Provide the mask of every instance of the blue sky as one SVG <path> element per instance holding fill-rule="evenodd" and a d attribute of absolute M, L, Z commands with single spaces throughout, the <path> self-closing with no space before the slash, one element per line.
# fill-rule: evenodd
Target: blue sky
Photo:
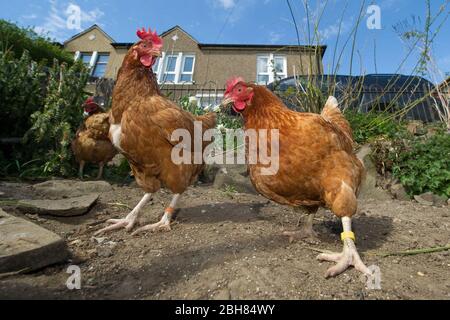
<path fill-rule="evenodd" d="M 137 27 L 150 26 L 162 32 L 178 24 L 201 42 L 210 43 L 297 44 L 297 39 L 295 30 L 286 0 L 171 0 L 167 1 L 119 0 L 15 0 L 0 2 L 0 18 L 16 22 L 23 26 L 31 26 L 40 32 L 46 33 L 61 42 L 80 31 L 67 29 L 67 9 L 71 4 L 79 6 L 82 11 L 81 28 L 85 29 L 96 22 L 117 41 L 122 42 L 136 41 L 135 31 Z M 359 27 L 353 64 L 353 74 L 366 73 L 393 73 L 398 71 L 407 74 L 411 73 L 417 59 L 416 54 L 411 55 L 400 70 L 397 70 L 409 51 L 392 27 L 402 21 L 408 20 L 411 24 L 412 16 L 425 18 L 425 0 L 366 0 L 364 11 L 373 3 L 381 8 L 381 30 L 369 30 L 366 25 L 368 14 Z M 346 6 L 338 50 L 338 54 L 351 33 L 357 19 L 363 0 L 329 0 L 324 10 L 319 28 L 322 43 L 329 47 L 324 59 L 325 72 L 331 69 L 340 19 Z M 433 54 L 437 66 L 443 73 L 450 72 L 450 18 L 443 26 L 441 33 L 434 41 Z M 307 25 L 303 0 L 290 0 L 299 29 L 302 44 L 307 43 L 306 36 Z M 339 73 L 348 74 L 350 70 L 351 41 L 343 52 Z M 309 0 L 313 15 L 318 16 L 321 8 L 326 1 Z M 448 0 L 431 0 L 434 13 Z M 375 69 L 375 51 L 377 68 Z M 446 10 L 450 10 L 450 3 Z"/>

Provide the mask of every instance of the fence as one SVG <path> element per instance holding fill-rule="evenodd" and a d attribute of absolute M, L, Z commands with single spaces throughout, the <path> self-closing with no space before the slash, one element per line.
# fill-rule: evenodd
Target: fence
<path fill-rule="evenodd" d="M 160 89 L 161 93 L 174 102 L 177 103 L 182 99 L 188 97 L 191 103 L 197 103 L 198 107 L 204 108 L 208 106 L 214 106 L 220 104 L 224 96 L 225 88 L 219 87 L 215 83 L 211 82 L 205 85 L 189 84 L 179 85 L 181 84 L 174 84 L 166 83 L 160 85 Z"/>

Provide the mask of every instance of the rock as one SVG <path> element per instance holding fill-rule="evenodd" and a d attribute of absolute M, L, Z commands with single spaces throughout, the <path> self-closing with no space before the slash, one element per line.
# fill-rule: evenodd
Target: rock
<path fill-rule="evenodd" d="M 211 164 L 213 165 L 205 165 L 205 167 L 199 178 L 200 181 L 204 183 L 213 183 L 215 179 L 216 175 L 220 169 L 220 166 L 215 164 Z"/>
<path fill-rule="evenodd" d="M 243 176 L 247 174 L 247 167 L 243 168 L 242 166 L 229 166 L 225 167 L 222 167 L 215 177 L 214 184 L 215 189 L 223 189 L 227 186 L 232 186 L 237 192 L 242 193 L 257 194 L 248 176 Z"/>
<path fill-rule="evenodd" d="M 95 243 L 100 244 L 104 243 L 106 240 L 106 238 L 104 237 L 100 237 L 98 238 L 96 237 L 91 238 L 93 239 Z"/>
<path fill-rule="evenodd" d="M 441 207 L 446 205 L 447 201 L 448 200 L 444 197 L 437 195 L 436 195 L 431 192 L 428 192 L 423 194 L 414 196 L 414 199 L 419 203 L 423 205 L 432 206 L 437 206 Z"/>
<path fill-rule="evenodd" d="M 222 289 L 224 290 L 220 290 L 213 298 L 213 300 L 229 300 L 231 299 L 231 295 L 229 290 L 227 289 Z"/>
<path fill-rule="evenodd" d="M 86 181 L 64 180 L 53 180 L 38 184 L 37 184 L 32 187 L 33 189 L 38 195 L 47 199 L 57 199 L 77 197 L 88 195 L 95 193 L 103 193 L 112 191 L 112 186 L 108 183 L 104 181 Z"/>
<path fill-rule="evenodd" d="M 109 247 L 98 247 L 96 250 L 98 256 L 100 257 L 107 258 L 113 256 L 113 249 Z"/>
<path fill-rule="evenodd" d="M 20 200 L 17 205 L 17 208 L 23 212 L 28 213 L 48 215 L 62 217 L 80 216 L 88 212 L 97 200 L 100 194 L 91 194 L 79 197 L 57 200 Z"/>
<path fill-rule="evenodd" d="M 9 215 L 0 209 L 0 273 L 15 272 L 23 270 L 32 271 L 57 263 L 65 261 L 70 256 L 66 245 L 62 238 L 54 233 L 26 220 Z"/>
<path fill-rule="evenodd" d="M 379 200 L 390 200 L 391 198 L 388 193 L 381 189 L 377 188 L 377 172 L 376 167 L 371 156 L 372 150 L 370 145 L 364 145 L 357 154 L 357 156 L 363 163 L 366 170 L 366 176 L 362 183 L 360 191 L 360 198 L 369 198 Z"/>
<path fill-rule="evenodd" d="M 107 164 L 109 165 L 117 167 L 120 167 L 124 161 L 127 161 L 126 158 L 124 158 L 126 157 L 119 153 Z"/>
<path fill-rule="evenodd" d="M 117 246 L 117 243 L 112 241 L 108 241 L 110 242 L 105 243 L 105 245 L 97 247 L 96 250 L 97 255 L 100 257 L 108 258 L 114 255 L 114 251 Z"/>
<path fill-rule="evenodd" d="M 414 135 L 421 135 L 426 134 L 426 131 L 424 130 L 424 126 L 423 122 L 419 121 L 410 121 L 407 125 L 406 129 L 407 129 L 408 132 Z"/>
<path fill-rule="evenodd" d="M 409 195 L 407 193 L 405 189 L 402 184 L 394 184 L 391 188 L 391 192 L 397 200 L 404 201 L 410 201 L 411 199 Z"/>
<path fill-rule="evenodd" d="M 450 199 L 447 200 L 447 205 L 450 206 Z"/>

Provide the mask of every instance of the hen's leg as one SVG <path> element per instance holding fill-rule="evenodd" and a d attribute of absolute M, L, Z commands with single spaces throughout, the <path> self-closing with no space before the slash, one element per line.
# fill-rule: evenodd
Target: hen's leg
<path fill-rule="evenodd" d="M 142 209 L 151 199 L 151 194 L 145 194 L 144 196 L 137 206 L 123 219 L 112 219 L 107 221 L 107 223 L 114 224 L 110 226 L 102 229 L 96 232 L 95 235 L 114 230 L 124 228 L 129 231 L 133 228 L 139 216 L 139 214 Z"/>
<path fill-rule="evenodd" d="M 81 160 L 79 164 L 79 177 L 82 181 L 83 178 L 84 172 L 85 161 Z"/>
<path fill-rule="evenodd" d="M 170 225 L 172 216 L 174 212 L 178 201 L 181 195 L 180 194 L 176 194 L 173 198 L 169 207 L 166 209 L 164 214 L 160 221 L 157 223 L 145 226 L 138 229 L 134 232 L 131 234 L 135 235 L 142 232 L 149 231 L 153 232 L 158 230 L 159 229 L 164 229 L 168 231 L 169 231 L 171 230 Z"/>
<path fill-rule="evenodd" d="M 343 217 L 342 222 L 344 231 L 341 236 L 343 240 L 344 244 L 344 248 L 342 253 L 321 254 L 316 258 L 322 261 L 336 262 L 335 266 L 327 270 L 326 275 L 327 278 L 336 276 L 344 272 L 351 266 L 355 267 L 355 269 L 367 275 L 371 275 L 370 271 L 362 261 L 358 253 L 354 242 L 355 238 L 354 234 L 351 227 L 351 218 L 347 217 Z"/>
<path fill-rule="evenodd" d="M 99 171 L 96 179 L 99 180 L 102 178 L 104 169 L 104 164 L 102 161 L 99 165 Z"/>
<path fill-rule="evenodd" d="M 290 242 L 292 242 L 296 239 L 306 239 L 306 238 L 317 241 L 318 237 L 316 232 L 313 229 L 314 215 L 318 212 L 318 207 L 295 207 L 294 210 L 295 212 L 300 213 L 304 215 L 303 222 L 300 230 L 292 231 L 286 231 L 282 234 L 289 237 Z"/>
<path fill-rule="evenodd" d="M 292 242 L 296 239 L 305 239 L 318 240 L 318 236 L 317 234 L 313 229 L 314 214 L 310 214 L 308 215 L 307 215 L 303 222 L 302 226 L 300 230 L 292 231 L 286 231 L 282 234 L 289 237 L 289 241 Z"/>

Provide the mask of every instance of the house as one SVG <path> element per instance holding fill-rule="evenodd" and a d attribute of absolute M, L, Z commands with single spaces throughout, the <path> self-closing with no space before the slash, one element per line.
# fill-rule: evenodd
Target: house
<path fill-rule="evenodd" d="M 449 77 L 438 86 L 438 88 L 439 92 L 443 94 L 447 99 L 449 102 L 450 100 L 450 77 Z"/>
<path fill-rule="evenodd" d="M 254 81 L 261 84 L 271 83 L 277 78 L 282 79 L 293 75 L 320 74 L 324 71 L 322 61 L 327 46 L 270 45 L 266 44 L 259 45 L 247 44 L 208 44 L 202 43 L 178 26 L 176 26 L 160 34 L 164 41 L 162 57 L 155 64 L 154 69 L 163 92 L 168 93 L 174 100 L 187 96 L 195 96 L 202 106 L 213 103 L 222 98 L 226 80 L 233 76 L 241 76 L 248 81 Z M 88 29 L 74 36 L 63 44 L 65 49 L 73 53 L 76 59 L 81 59 L 85 64 L 91 66 L 92 78 L 108 78 L 115 79 L 127 52 L 134 42 L 119 43 L 115 41 L 96 24 Z"/>

